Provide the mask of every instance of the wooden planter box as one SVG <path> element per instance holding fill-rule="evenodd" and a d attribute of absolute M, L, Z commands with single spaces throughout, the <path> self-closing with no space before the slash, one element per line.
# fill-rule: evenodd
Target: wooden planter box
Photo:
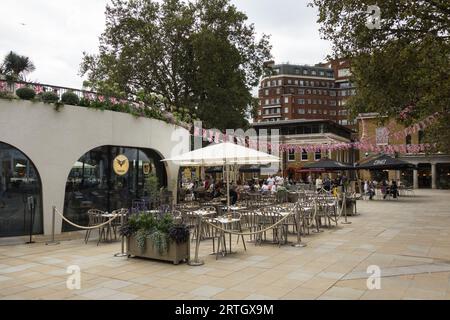
<path fill-rule="evenodd" d="M 169 242 L 168 250 L 162 254 L 160 254 L 157 248 L 153 244 L 152 240 L 147 239 L 144 249 L 139 248 L 136 241 L 135 237 L 131 236 L 132 237 L 127 237 L 127 252 L 128 256 L 135 256 L 153 259 L 173 262 L 174 264 L 178 264 L 184 260 L 188 261 L 189 257 L 190 248 L 189 247 L 189 240 L 181 244 L 177 244 L 173 241 Z"/>

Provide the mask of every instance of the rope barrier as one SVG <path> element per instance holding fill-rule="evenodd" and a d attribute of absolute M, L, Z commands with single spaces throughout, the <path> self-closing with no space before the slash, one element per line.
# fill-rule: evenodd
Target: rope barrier
<path fill-rule="evenodd" d="M 214 224 L 206 220 L 202 220 L 204 222 L 212 227 L 225 233 L 241 236 L 248 235 L 254 235 L 262 233 L 274 228 L 286 220 L 286 219 L 294 214 L 294 212 L 290 212 L 289 214 L 285 216 L 274 224 L 264 229 L 253 232 L 237 232 L 225 229 Z"/>
<path fill-rule="evenodd" d="M 86 230 L 95 229 L 96 229 L 104 225 L 108 224 L 119 216 L 119 214 L 115 214 L 108 220 L 98 225 L 94 226 L 87 227 L 85 226 L 81 226 L 72 222 L 65 217 L 55 208 L 55 212 L 59 215 L 60 215 L 62 219 L 71 225 L 78 228 Z"/>

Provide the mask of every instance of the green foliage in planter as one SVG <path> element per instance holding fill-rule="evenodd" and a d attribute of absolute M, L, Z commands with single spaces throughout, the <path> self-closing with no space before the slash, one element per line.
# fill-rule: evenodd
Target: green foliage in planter
<path fill-rule="evenodd" d="M 79 97 L 74 93 L 70 91 L 63 93 L 61 97 L 61 102 L 68 105 L 78 105 L 80 101 Z"/>
<path fill-rule="evenodd" d="M 145 179 L 144 188 L 144 189 L 152 202 L 157 203 L 160 199 L 160 186 L 158 177 L 153 173 L 152 173 L 148 175 L 149 176 Z"/>
<path fill-rule="evenodd" d="M 141 212 L 130 216 L 128 220 L 120 230 L 120 234 L 127 237 L 134 236 L 138 246 L 141 250 L 145 249 L 146 240 L 150 239 L 157 250 L 161 254 L 167 251 L 170 241 L 172 240 L 179 244 L 183 243 L 189 240 L 189 230 L 184 224 L 176 224 L 171 214 L 165 214 L 160 216 L 156 216 L 151 213 Z"/>
<path fill-rule="evenodd" d="M 20 98 L 26 100 L 31 100 L 36 96 L 36 92 L 31 88 L 27 87 L 23 87 L 16 90 L 16 95 Z"/>
<path fill-rule="evenodd" d="M 176 226 L 172 226 L 169 230 L 169 237 L 173 240 L 178 244 L 184 243 L 188 241 L 189 241 L 189 229 L 187 228 L 183 225 L 174 225 Z"/>
<path fill-rule="evenodd" d="M 55 111 L 59 112 L 60 110 L 60 109 L 65 105 L 61 102 L 58 101 L 54 103 L 55 107 L 54 106 Z"/>
<path fill-rule="evenodd" d="M 151 234 L 150 230 L 143 229 L 139 229 L 136 233 L 135 236 L 137 243 L 138 247 L 142 250 L 146 249 L 145 248 L 147 238 L 151 235 Z"/>
<path fill-rule="evenodd" d="M 0 98 L 5 99 L 10 99 L 8 100 L 16 99 L 16 98 L 12 93 L 5 91 L 0 91 Z"/>
<path fill-rule="evenodd" d="M 57 94 L 53 92 L 43 92 L 40 96 L 41 101 L 47 103 L 54 103 L 59 101 L 59 98 Z"/>
<path fill-rule="evenodd" d="M 83 97 L 84 98 L 81 98 L 78 104 L 79 106 L 86 107 L 90 107 L 90 100 Z"/>
<path fill-rule="evenodd" d="M 155 231 L 151 233 L 149 237 L 150 237 L 155 248 L 158 250 L 159 254 L 162 254 L 168 250 L 169 242 L 168 234 L 163 232 L 159 230 L 155 230 Z"/>

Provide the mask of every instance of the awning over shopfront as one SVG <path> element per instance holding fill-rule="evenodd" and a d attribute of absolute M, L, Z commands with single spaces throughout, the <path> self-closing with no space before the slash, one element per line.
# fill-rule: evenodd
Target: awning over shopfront
<path fill-rule="evenodd" d="M 265 165 L 244 165 L 239 168 L 239 172 L 244 173 L 258 173 L 260 172 L 262 168 L 269 168 L 269 166 Z"/>
<path fill-rule="evenodd" d="M 205 169 L 205 173 L 209 174 L 216 173 L 223 173 L 223 167 L 221 166 L 216 166 L 212 167 L 207 167 L 209 168 Z"/>
<path fill-rule="evenodd" d="M 410 169 L 414 169 L 417 167 L 413 164 L 399 159 L 397 159 L 385 154 L 382 154 L 368 161 L 361 163 L 356 166 L 357 169 L 376 170 L 393 170 Z"/>
<path fill-rule="evenodd" d="M 330 171 L 349 170 L 353 170 L 355 169 L 353 165 L 344 163 L 334 160 L 326 158 L 324 158 L 316 162 L 306 164 L 303 168 L 303 170 L 309 171 L 313 170 L 320 169 L 323 171 Z"/>

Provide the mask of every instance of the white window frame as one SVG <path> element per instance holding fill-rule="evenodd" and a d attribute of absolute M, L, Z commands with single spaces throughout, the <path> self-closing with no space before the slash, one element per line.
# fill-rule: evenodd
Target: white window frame
<path fill-rule="evenodd" d="M 322 154 L 321 151 L 317 151 L 319 152 L 314 152 L 314 161 L 318 161 L 322 158 Z M 317 157 L 318 155 L 319 157 L 319 158 Z"/>
<path fill-rule="evenodd" d="M 295 150 L 289 150 L 287 156 L 287 160 L 290 162 L 295 161 Z"/>
<path fill-rule="evenodd" d="M 308 161 L 308 154 L 303 148 L 300 154 L 300 157 L 301 161 Z M 306 159 L 304 159 L 304 157 L 306 154 Z"/>

